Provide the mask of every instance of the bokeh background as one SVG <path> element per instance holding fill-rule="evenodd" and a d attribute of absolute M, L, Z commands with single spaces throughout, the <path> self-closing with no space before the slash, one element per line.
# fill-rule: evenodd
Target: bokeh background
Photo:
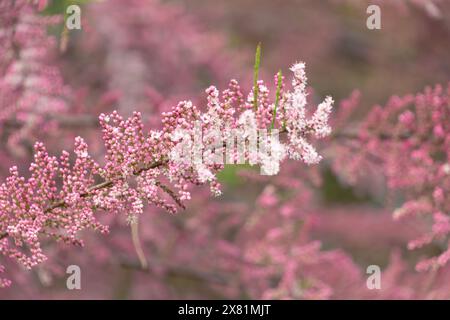
<path fill-rule="evenodd" d="M 212 83 L 223 89 L 231 78 L 237 78 L 245 89 L 251 88 L 254 51 L 258 43 L 263 43 L 261 77 L 272 87 L 274 75 L 280 68 L 286 76 L 290 65 L 298 60 L 306 62 L 312 101 L 320 101 L 326 95 L 333 95 L 338 110 L 344 100 L 358 94 L 359 102 L 348 125 L 350 129 L 376 105 L 384 105 L 391 96 L 420 92 L 426 85 L 445 84 L 450 80 L 450 2 L 426 0 L 406 1 L 229 0 L 225 1 L 191 0 L 130 0 L 80 1 L 54 0 L 38 15 L 47 16 L 63 14 L 66 7 L 75 3 L 82 7 L 82 30 L 64 30 L 62 22 L 46 28 L 48 35 L 55 39 L 51 61 L 59 69 L 66 87 L 64 112 L 59 112 L 60 126 L 44 130 L 40 128 L 11 142 L 14 128 L 2 132 L 0 173 L 3 179 L 14 162 L 23 173 L 31 159 L 30 146 L 37 140 L 44 141 L 52 153 L 58 153 L 80 135 L 86 138 L 94 155 L 101 157 L 103 151 L 95 120 L 99 113 L 115 110 L 126 116 L 135 110 L 142 111 L 148 128 L 159 126 L 160 114 L 182 99 L 191 99 L 201 105 L 206 100 L 203 90 Z M 50 260 L 30 272 L 5 260 L 13 285 L 7 289 L 0 289 L 0 298 L 128 299 L 195 298 L 290 298 L 309 299 L 450 298 L 449 272 L 445 268 L 437 273 L 419 273 L 413 268 L 420 257 L 436 254 L 441 248 L 433 246 L 417 251 L 409 251 L 406 244 L 426 227 L 420 222 L 394 221 L 391 214 L 401 203 L 402 196 L 386 190 L 383 172 L 367 172 L 367 179 L 354 184 L 334 170 L 324 143 L 324 160 L 320 166 L 310 167 L 297 163 L 288 163 L 277 177 L 259 177 L 256 169 L 245 166 L 227 166 L 220 176 L 224 192 L 220 198 L 212 198 L 206 189 L 200 187 L 195 191 L 186 211 L 173 215 L 149 207 L 139 223 L 143 249 L 150 266 L 149 270 L 140 270 L 129 229 L 123 218 L 104 214 L 101 219 L 112 226 L 111 234 L 106 236 L 87 232 L 81 236 L 87 240 L 85 248 L 74 248 L 50 242 L 45 246 Z M 67 290 L 65 268 L 71 264 L 80 265 L 82 272 L 82 290 Z M 382 15 L 382 30 L 370 30 L 366 27 L 367 5 L 380 4 Z M 378 264 L 382 270 L 382 290 L 369 290 L 366 285 L 366 267 Z"/>

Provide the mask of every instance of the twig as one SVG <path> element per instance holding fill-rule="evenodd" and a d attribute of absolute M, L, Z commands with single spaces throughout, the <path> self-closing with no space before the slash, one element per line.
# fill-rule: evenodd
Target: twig
<path fill-rule="evenodd" d="M 254 77 L 253 100 L 254 110 L 257 111 L 258 107 L 258 101 L 259 89 L 258 80 L 259 76 L 259 72 L 261 57 L 261 43 L 258 43 L 255 55 L 254 72 Z"/>
<path fill-rule="evenodd" d="M 162 184 L 158 181 L 156 181 L 155 184 L 168 194 L 181 208 L 186 209 L 185 205 L 184 205 L 176 194 L 168 187 Z"/>
<path fill-rule="evenodd" d="M 114 181 L 108 180 L 95 185 L 94 185 L 89 188 L 87 192 L 80 194 L 80 198 L 85 198 L 93 195 L 92 192 L 110 187 L 114 185 Z M 166 159 L 162 159 L 164 160 L 157 161 L 149 164 L 133 172 L 136 176 L 145 171 L 156 168 L 163 165 L 169 161 Z M 65 207 L 67 205 L 66 201 L 62 200 L 51 204 L 44 210 L 45 214 L 50 212 L 57 208 Z M 5 239 L 8 235 L 7 231 L 0 234 L 0 240 Z M 170 190 L 171 193 L 176 197 L 172 190 L 165 186 L 162 189 L 170 194 L 169 192 L 164 189 Z M 185 209 L 184 205 L 180 206 Z M 177 203 L 179 204 L 179 198 Z"/>
<path fill-rule="evenodd" d="M 48 116 L 45 118 L 50 121 L 56 121 L 59 127 L 66 129 L 79 128 L 92 127 L 94 128 L 99 126 L 98 120 L 96 117 L 88 115 L 77 115 L 73 116 L 63 115 L 58 115 L 54 115 Z M 25 125 L 20 121 L 12 119 L 7 119 L 3 124 L 4 127 L 8 129 L 18 129 Z"/>
<path fill-rule="evenodd" d="M 137 255 L 142 269 L 147 271 L 148 267 L 148 263 L 146 258 L 140 241 L 139 232 L 139 221 L 137 216 L 135 221 L 131 223 L 131 227 L 132 241 Z"/>

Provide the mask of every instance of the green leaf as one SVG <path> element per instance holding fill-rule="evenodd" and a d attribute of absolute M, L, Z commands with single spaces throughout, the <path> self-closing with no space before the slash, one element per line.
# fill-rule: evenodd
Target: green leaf
<path fill-rule="evenodd" d="M 254 91 L 253 89 L 254 97 L 254 106 L 255 112 L 258 108 L 257 104 L 258 98 L 258 93 L 259 89 L 258 84 L 259 71 L 261 58 L 261 43 L 258 43 L 256 50 L 255 56 L 254 71 Z"/>

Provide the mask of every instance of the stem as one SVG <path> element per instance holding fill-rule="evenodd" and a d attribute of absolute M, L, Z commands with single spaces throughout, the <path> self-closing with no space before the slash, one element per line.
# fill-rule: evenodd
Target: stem
<path fill-rule="evenodd" d="M 261 43 L 258 43 L 256 50 L 255 56 L 254 71 L 254 87 L 253 89 L 254 99 L 253 103 L 255 112 L 258 108 L 258 100 L 259 88 L 258 84 L 259 72 L 261 57 Z"/>
<path fill-rule="evenodd" d="M 372 136 L 379 139 L 384 141 L 387 140 L 396 140 L 394 139 L 402 140 L 406 140 L 410 138 L 411 137 L 410 135 L 405 133 L 405 134 L 394 135 L 383 133 L 378 133 L 376 134 L 370 136 Z M 341 131 L 335 133 L 330 136 L 335 139 L 355 140 L 359 139 L 359 137 L 358 132 Z"/>
<path fill-rule="evenodd" d="M 277 109 L 279 105 L 280 97 L 281 93 L 282 81 L 282 74 L 281 70 L 279 70 L 277 76 L 277 84 L 276 99 L 273 112 L 273 116 L 271 125 L 270 130 L 274 129 L 275 122 L 276 118 Z"/>
<path fill-rule="evenodd" d="M 80 194 L 80 198 L 85 198 L 93 195 L 92 192 L 110 187 L 114 185 L 114 181 L 107 180 L 98 184 L 97 184 L 90 187 L 87 192 Z M 164 165 L 169 161 L 166 159 L 162 159 L 164 160 L 157 161 L 149 164 L 133 172 L 132 174 L 136 176 L 143 172 Z M 65 207 L 67 205 L 66 201 L 62 200 L 51 204 L 44 210 L 44 213 L 48 213 L 57 208 Z M 174 195 L 173 191 L 164 186 L 159 185 L 164 191 L 170 193 L 168 194 Z M 0 234 L 0 240 L 5 239 L 8 235 L 7 231 Z M 176 203 L 179 204 L 179 199 Z M 182 208 L 185 208 L 183 204 Z M 170 192 L 166 191 L 170 190 Z"/>
<path fill-rule="evenodd" d="M 148 269 L 148 263 L 141 245 L 139 234 L 139 222 L 138 217 L 136 217 L 136 221 L 131 223 L 131 227 L 132 241 L 137 255 L 140 262 L 141 267 L 144 271 Z"/>
<path fill-rule="evenodd" d="M 175 193 L 174 191 L 173 191 L 168 187 L 162 184 L 158 181 L 156 181 L 155 184 L 156 185 L 159 187 L 169 195 L 182 209 L 186 209 L 185 205 L 182 202 L 179 198 Z"/>
<path fill-rule="evenodd" d="M 83 193 L 79 196 L 82 198 L 92 196 L 92 192 L 110 187 L 114 185 L 114 181 L 107 180 L 98 184 L 91 186 L 86 193 Z M 132 174 L 136 176 L 145 171 L 162 166 L 168 162 L 168 159 L 162 159 L 162 160 L 150 163 L 135 171 Z M 159 182 L 155 183 L 164 191 L 171 196 L 176 203 L 182 208 L 185 209 L 185 207 L 176 195 L 171 189 L 164 185 Z M 331 136 L 337 139 L 341 138 L 346 139 L 357 139 L 358 135 L 354 133 L 345 132 L 341 132 Z M 54 209 L 66 206 L 68 204 L 63 200 L 49 205 L 44 211 L 46 213 L 50 212 Z M 381 134 L 377 136 L 381 139 L 387 140 L 395 138 L 406 139 L 409 137 L 405 135 L 394 137 L 390 135 Z M 8 235 L 7 231 L 0 234 L 0 240 L 5 239 Z M 287 131 L 283 128 L 280 132 L 281 134 Z"/>

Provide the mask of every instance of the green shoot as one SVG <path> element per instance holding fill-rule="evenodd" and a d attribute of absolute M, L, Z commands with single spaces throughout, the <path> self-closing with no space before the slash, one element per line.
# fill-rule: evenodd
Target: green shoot
<path fill-rule="evenodd" d="M 254 88 L 253 92 L 254 96 L 254 102 L 253 100 L 254 106 L 254 110 L 256 111 L 258 107 L 257 102 L 258 104 L 258 95 L 259 87 L 257 82 L 258 82 L 260 64 L 261 60 L 261 43 L 258 43 L 256 50 L 255 56 L 254 71 Z"/>
<path fill-rule="evenodd" d="M 281 93 L 282 81 L 282 73 L 280 69 L 277 74 L 277 83 L 276 98 L 274 107 L 273 112 L 273 116 L 271 126 L 271 130 L 274 129 L 275 121 L 276 119 L 277 109 L 279 105 Z"/>

